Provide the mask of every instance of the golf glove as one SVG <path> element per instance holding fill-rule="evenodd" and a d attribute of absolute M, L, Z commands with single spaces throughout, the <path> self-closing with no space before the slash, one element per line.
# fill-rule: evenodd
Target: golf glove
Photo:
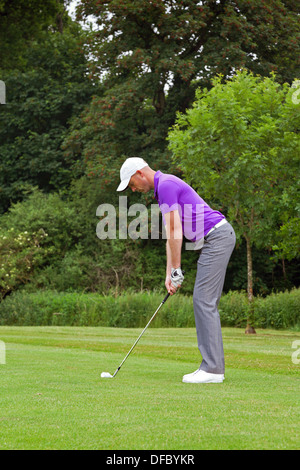
<path fill-rule="evenodd" d="M 182 268 L 175 268 L 177 269 L 172 268 L 171 273 L 171 282 L 174 287 L 178 288 L 182 283 L 184 279 L 184 275 L 182 270 L 180 269 Z"/>

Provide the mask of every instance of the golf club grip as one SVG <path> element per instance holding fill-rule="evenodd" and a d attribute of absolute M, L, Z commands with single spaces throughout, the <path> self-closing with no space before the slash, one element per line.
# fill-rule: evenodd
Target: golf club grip
<path fill-rule="evenodd" d="M 164 304 L 170 295 L 170 293 L 168 293 L 165 297 L 163 301 L 162 300 L 162 304 Z M 184 272 L 186 271 L 182 270 L 183 275 L 186 273 Z"/>

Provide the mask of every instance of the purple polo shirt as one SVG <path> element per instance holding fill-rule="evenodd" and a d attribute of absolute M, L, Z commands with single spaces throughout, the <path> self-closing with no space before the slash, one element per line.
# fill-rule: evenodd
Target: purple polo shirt
<path fill-rule="evenodd" d="M 208 204 L 186 183 L 176 176 L 162 173 L 161 171 L 157 171 L 154 176 L 154 195 L 159 204 L 160 209 L 165 223 L 164 214 L 178 209 L 182 224 L 183 233 L 186 238 L 193 242 L 197 241 L 203 238 L 209 231 L 213 227 L 225 217 L 220 212 L 212 210 Z"/>

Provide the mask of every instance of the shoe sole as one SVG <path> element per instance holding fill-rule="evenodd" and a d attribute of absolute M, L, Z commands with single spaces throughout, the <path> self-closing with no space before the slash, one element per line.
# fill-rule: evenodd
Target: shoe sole
<path fill-rule="evenodd" d="M 225 379 L 225 378 L 223 379 L 210 379 L 203 381 L 198 381 L 200 382 L 185 380 L 183 378 L 182 382 L 185 383 L 201 384 L 210 383 L 222 383 Z"/>

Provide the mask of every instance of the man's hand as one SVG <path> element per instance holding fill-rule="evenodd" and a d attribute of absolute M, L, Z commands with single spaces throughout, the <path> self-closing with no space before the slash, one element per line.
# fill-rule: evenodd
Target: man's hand
<path fill-rule="evenodd" d="M 184 274 L 186 273 L 180 269 L 182 268 L 178 268 L 176 269 L 172 268 L 171 273 L 171 275 L 167 275 L 166 277 L 165 284 L 167 290 L 171 295 L 175 294 L 177 290 L 181 285 L 184 279 Z"/>
<path fill-rule="evenodd" d="M 184 279 L 184 275 L 180 267 L 179 267 L 175 269 L 173 267 L 171 270 L 171 283 L 176 289 L 180 287 Z"/>
<path fill-rule="evenodd" d="M 172 285 L 171 281 L 171 277 L 169 276 L 167 276 L 165 282 L 165 286 L 169 294 L 171 295 L 175 294 L 177 289 Z"/>

